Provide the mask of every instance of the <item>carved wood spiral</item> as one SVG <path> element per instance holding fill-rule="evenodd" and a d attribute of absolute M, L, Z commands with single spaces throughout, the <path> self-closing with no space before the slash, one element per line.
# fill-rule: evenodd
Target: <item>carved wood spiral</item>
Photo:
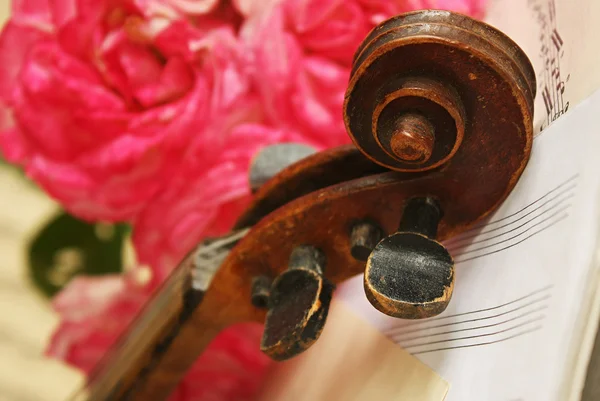
<path fill-rule="evenodd" d="M 462 147 L 475 150 L 474 143 L 486 133 L 473 133 L 473 121 L 486 121 L 491 116 L 508 119 L 515 111 L 531 120 L 536 85 L 534 72 L 525 54 L 513 41 L 493 27 L 465 16 L 443 11 L 421 11 L 392 18 L 375 28 L 362 43 L 355 55 L 352 72 L 345 99 L 344 116 L 348 133 L 355 144 L 368 158 L 381 165 L 396 171 L 423 171 L 436 168 L 450 161 Z M 514 101 L 510 102 L 493 94 L 507 86 L 517 89 L 511 93 Z M 529 131 L 520 135 L 532 135 Z"/>

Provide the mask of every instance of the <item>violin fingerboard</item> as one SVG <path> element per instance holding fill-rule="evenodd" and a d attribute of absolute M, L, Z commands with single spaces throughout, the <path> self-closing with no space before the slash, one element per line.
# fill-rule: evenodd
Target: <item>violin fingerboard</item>
<path fill-rule="evenodd" d="M 241 229 L 218 238 L 205 240 L 184 259 L 143 308 L 127 330 L 113 346 L 92 372 L 85 387 L 73 397 L 73 401 L 126 400 L 129 393 L 138 385 L 143 382 L 147 374 L 152 370 L 177 334 L 181 326 L 200 303 L 214 275 L 233 247 L 250 229 Z"/>

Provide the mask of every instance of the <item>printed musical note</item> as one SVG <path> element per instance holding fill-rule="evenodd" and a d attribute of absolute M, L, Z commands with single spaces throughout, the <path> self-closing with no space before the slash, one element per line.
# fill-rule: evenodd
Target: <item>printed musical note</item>
<path fill-rule="evenodd" d="M 557 49 L 558 50 L 559 50 L 563 47 L 562 46 L 564 43 L 560 35 L 557 31 L 556 29 L 557 28 L 553 29 L 551 36 L 552 41 Z"/>
<path fill-rule="evenodd" d="M 542 94 L 547 113 L 549 116 L 553 109 L 553 102 L 550 96 L 550 94 L 549 90 L 547 86 L 545 86 L 543 91 Z"/>
<path fill-rule="evenodd" d="M 567 111 L 569 106 L 569 102 L 565 100 L 565 93 L 568 93 L 567 87 L 568 77 L 564 80 L 561 67 L 561 59 L 564 54 L 564 47 L 565 43 L 559 29 L 557 20 L 555 0 L 529 0 L 528 3 L 538 24 L 539 32 L 540 51 L 539 55 L 542 60 L 543 70 L 539 71 L 538 79 L 539 87 L 545 108 L 546 118 L 542 126 L 542 130 Z"/>

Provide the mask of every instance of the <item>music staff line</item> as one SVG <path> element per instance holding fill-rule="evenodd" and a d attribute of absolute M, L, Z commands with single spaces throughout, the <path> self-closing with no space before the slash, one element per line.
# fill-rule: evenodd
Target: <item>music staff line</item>
<path fill-rule="evenodd" d="M 566 185 L 571 183 L 579 177 L 579 174 L 575 174 L 564 181 L 549 191 L 545 194 L 520 209 L 510 214 L 499 219 L 488 222 L 480 223 L 465 231 L 459 235 L 448 240 L 443 243 L 450 244 L 458 241 L 464 238 L 471 233 L 476 231 L 481 228 L 486 227 L 510 219 L 514 217 L 541 201 L 555 192 L 559 190 Z M 482 233 L 475 233 L 474 236 L 481 234 Z"/>
<path fill-rule="evenodd" d="M 483 329 L 486 328 L 497 327 L 502 325 L 508 323 L 515 321 L 524 317 L 529 316 L 535 313 L 540 312 L 548 308 L 548 305 L 543 305 L 530 311 L 525 312 L 513 317 L 504 320 L 500 322 L 479 326 L 453 330 L 419 336 L 415 336 L 407 338 L 397 337 L 392 337 L 392 341 L 399 342 L 401 341 L 406 342 L 413 341 L 419 339 L 427 338 L 450 334 Z M 461 324 L 473 321 L 467 321 L 465 322 L 459 322 L 455 324 Z M 499 316 L 495 316 L 484 319 L 489 319 L 494 318 Z M 543 299 L 544 301 L 550 297 Z M 538 302 L 543 300 L 537 300 Z"/>
<path fill-rule="evenodd" d="M 472 238 L 500 230 L 500 229 L 505 228 L 527 217 L 563 195 L 574 190 L 578 184 L 572 183 L 548 199 L 544 202 L 540 204 L 530 211 L 519 217 L 513 221 L 504 224 L 498 227 L 485 231 L 470 233 L 471 232 L 477 230 L 477 228 L 471 229 L 456 237 L 444 242 L 449 248 L 454 248 L 454 244 L 465 242 Z M 509 218 L 519 214 L 543 200 L 565 185 L 571 182 L 570 181 L 562 184 L 557 187 L 535 201 L 529 204 L 517 212 L 507 217 Z M 487 224 L 483 227 L 505 220 L 505 217 L 503 219 Z M 567 197 L 569 197 L 573 197 L 573 193 Z"/>
<path fill-rule="evenodd" d="M 548 307 L 547 301 L 551 298 L 551 292 L 552 286 L 548 286 L 517 299 L 495 307 L 453 315 L 451 316 L 462 316 L 501 308 L 513 304 L 541 294 L 544 295 L 510 310 L 492 315 L 434 326 L 422 326 L 416 329 L 397 332 L 405 327 L 397 328 L 384 332 L 391 340 L 397 343 L 414 355 L 459 348 L 475 347 L 503 342 L 540 329 L 544 327 L 542 323 L 546 316 L 541 312 Z M 477 331 L 491 328 L 495 329 L 483 333 L 456 337 L 442 338 L 451 334 Z M 458 328 L 462 325 L 474 322 L 485 322 L 472 327 Z M 488 321 L 502 316 L 509 317 L 498 322 L 488 323 Z M 404 337 L 407 333 L 425 332 L 423 335 Z M 507 336 L 502 336 L 520 329 L 526 329 Z M 480 341 L 486 338 L 495 338 L 491 341 Z M 460 342 L 475 340 L 466 345 Z M 452 330 L 447 330 L 450 326 L 458 327 Z M 446 331 L 434 331 L 441 328 Z M 438 347 L 442 344 L 447 344 L 447 346 Z M 423 340 L 417 343 L 410 342 Z M 435 345 L 433 349 L 427 348 Z"/>
<path fill-rule="evenodd" d="M 456 264 L 461 263 L 492 255 L 509 249 L 521 244 L 525 241 L 543 232 L 561 222 L 566 219 L 570 215 L 564 214 L 557 219 L 551 222 L 540 229 L 536 231 L 516 242 L 502 248 L 482 254 L 458 260 L 454 260 Z"/>
<path fill-rule="evenodd" d="M 508 238 L 501 240 L 489 245 L 483 246 L 476 248 L 460 253 L 455 253 L 454 255 L 455 257 L 460 256 L 487 249 L 510 241 L 523 235 L 527 233 L 532 229 L 541 225 L 547 221 L 551 220 L 558 215 L 564 216 L 568 215 L 564 212 L 571 207 L 571 204 L 567 204 L 548 216 L 532 225 L 528 227 L 516 234 Z M 535 218 L 533 218 L 526 223 L 518 227 L 514 230 L 510 230 L 497 236 L 492 237 L 494 238 L 485 239 L 475 242 L 475 244 L 489 241 L 489 240 L 503 236 L 512 232 L 526 225 L 535 220 Z M 540 217 L 552 211 L 548 210 L 548 211 L 543 213 L 536 217 Z M 464 249 L 469 246 L 465 246 L 458 249 Z"/>
<path fill-rule="evenodd" d="M 511 239 L 515 238 L 522 235 L 532 228 L 537 226 L 557 215 L 565 211 L 571 207 L 571 203 L 564 203 L 573 197 L 575 193 L 570 193 L 570 194 L 545 210 L 529 219 L 517 226 L 495 235 L 473 241 L 467 244 L 453 247 L 448 247 L 449 251 L 456 251 L 467 248 L 473 245 L 487 242 L 491 240 L 496 239 L 519 230 L 531 223 L 544 216 L 547 216 L 535 224 L 529 227 L 512 237 L 495 243 L 495 244 L 477 248 L 466 252 L 455 254 L 457 256 L 488 248 L 488 247 L 506 242 Z M 516 223 L 522 219 L 520 219 L 510 224 Z M 551 212 L 558 208 L 553 214 Z"/>
<path fill-rule="evenodd" d="M 433 341 L 411 345 L 407 345 L 401 344 L 400 345 L 407 350 L 431 345 L 436 344 L 440 344 L 466 340 L 476 339 L 488 337 L 506 333 L 514 330 L 520 328 L 530 325 L 530 324 L 542 321 L 546 316 L 544 315 L 540 315 L 536 317 L 525 321 L 507 328 L 492 332 L 476 335 L 460 337 L 456 338 Z"/>
<path fill-rule="evenodd" d="M 509 302 L 503 304 L 488 308 L 456 314 L 428 319 L 418 322 L 409 323 L 402 326 L 383 331 L 388 337 L 397 338 L 402 335 L 409 334 L 439 328 L 474 322 L 478 322 L 504 316 L 527 308 L 535 304 L 543 303 L 551 298 L 551 289 L 554 287 L 550 285 Z M 535 299 L 524 304 L 513 308 L 507 311 L 481 317 L 473 318 L 456 322 L 451 322 L 437 325 L 429 326 L 428 323 L 435 322 L 440 320 L 494 311 L 535 297 Z M 415 326 L 422 326 L 411 330 L 402 330 Z"/>
<path fill-rule="evenodd" d="M 444 242 L 453 256 L 456 264 L 495 254 L 510 249 L 539 234 L 569 217 L 568 211 L 572 205 L 568 201 L 575 196 L 578 175 L 574 175 L 534 201 L 508 216 L 487 224 L 489 225 L 504 221 L 501 226 L 478 232 L 459 236 Z M 495 233 L 495 235 L 484 237 L 490 233 Z M 480 243 L 481 246 L 472 247 Z M 511 219 L 506 222 L 507 218 Z M 529 218 L 523 222 L 528 216 Z"/>
<path fill-rule="evenodd" d="M 526 299 L 545 292 L 553 288 L 553 285 L 548 285 L 530 293 L 508 302 L 498 305 L 491 307 L 476 310 L 467 312 L 463 312 L 450 315 L 439 316 L 418 321 L 408 322 L 404 324 L 401 328 L 410 327 L 420 325 L 434 321 L 444 320 L 456 317 L 464 316 L 473 314 L 497 310 L 506 306 L 512 305 Z M 385 333 L 387 333 L 394 330 L 394 328 L 382 331 Z"/>
<path fill-rule="evenodd" d="M 469 348 L 482 346 L 495 344 L 500 343 L 528 334 L 532 333 L 541 329 L 543 327 L 540 325 L 535 327 L 501 339 L 492 341 L 476 343 L 454 346 L 437 348 L 435 349 L 420 351 L 410 353 L 413 355 L 417 355 L 429 353 L 449 350 L 456 349 Z"/>

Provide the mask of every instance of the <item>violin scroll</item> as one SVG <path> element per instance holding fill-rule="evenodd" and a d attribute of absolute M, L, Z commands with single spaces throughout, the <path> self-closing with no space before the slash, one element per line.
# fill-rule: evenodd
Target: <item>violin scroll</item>
<path fill-rule="evenodd" d="M 350 81 L 345 97 L 344 116 L 347 130 L 356 147 L 369 159 L 392 170 L 406 172 L 420 172 L 432 170 L 449 162 L 469 137 L 473 119 L 479 119 L 472 101 L 486 102 L 489 92 L 504 85 L 515 83 L 523 90 L 521 101 L 532 111 L 535 88 L 535 75 L 527 57 L 509 38 L 486 24 L 461 15 L 443 11 L 429 10 L 397 16 L 376 27 L 363 42 L 355 55 Z M 490 103 L 487 112 L 500 111 L 504 105 Z"/>

